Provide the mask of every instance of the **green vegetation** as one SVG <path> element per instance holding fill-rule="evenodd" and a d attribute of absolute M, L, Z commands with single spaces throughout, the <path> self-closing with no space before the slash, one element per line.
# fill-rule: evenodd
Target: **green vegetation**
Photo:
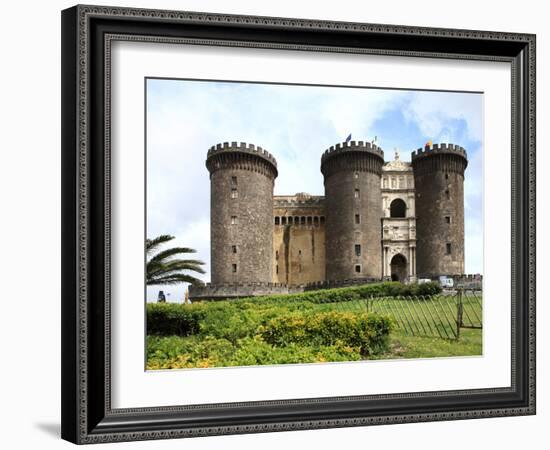
<path fill-rule="evenodd" d="M 437 338 L 438 337 L 410 336 L 406 335 L 399 330 L 395 330 L 390 337 L 390 351 L 386 353 L 378 355 L 373 358 L 380 359 L 395 359 L 399 358 L 404 359 L 439 357 L 466 356 L 471 356 L 482 355 L 482 329 L 461 329 L 459 341 Z"/>
<path fill-rule="evenodd" d="M 398 283 L 380 283 L 363 286 L 309 292 L 293 295 L 260 297 L 185 305 L 156 303 L 147 305 L 147 369 L 156 369 L 233 366 L 340 361 L 353 361 L 365 359 L 410 358 L 442 356 L 481 355 L 481 329 L 461 329 L 459 341 L 452 339 L 456 329 L 455 298 L 437 295 L 438 289 L 430 285 L 426 287 L 427 296 L 420 299 L 407 297 L 388 297 L 390 292 L 401 296 L 409 292 L 417 292 L 421 285 L 404 287 Z M 465 298 L 471 316 L 475 313 L 481 317 L 481 301 Z M 446 327 L 451 339 L 440 339 L 438 332 L 445 337 L 442 327 Z M 434 317 L 441 320 L 428 323 Z"/>
<path fill-rule="evenodd" d="M 171 285 L 185 282 L 190 283 L 201 282 L 198 279 L 188 274 L 189 271 L 203 274 L 205 272 L 203 268 L 204 262 L 198 260 L 180 259 L 174 259 L 175 256 L 197 252 L 193 249 L 184 247 L 175 247 L 164 250 L 154 254 L 158 247 L 174 239 L 174 237 L 169 235 L 162 235 L 152 239 L 146 239 L 146 251 L 147 255 L 146 274 L 146 281 L 147 285 Z"/>

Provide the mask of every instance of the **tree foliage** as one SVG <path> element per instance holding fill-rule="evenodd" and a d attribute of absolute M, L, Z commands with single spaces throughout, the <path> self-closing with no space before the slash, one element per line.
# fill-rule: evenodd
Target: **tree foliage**
<path fill-rule="evenodd" d="M 203 268 L 204 262 L 194 259 L 190 259 L 178 258 L 178 256 L 187 255 L 191 253 L 196 253 L 195 249 L 184 247 L 174 247 L 158 251 L 161 246 L 174 239 L 174 237 L 169 235 L 161 235 L 153 239 L 146 239 L 146 252 L 147 256 L 146 273 L 146 279 L 147 285 L 172 285 L 186 282 L 189 283 L 201 283 L 199 279 L 188 273 L 189 272 L 204 274 L 205 272 Z"/>

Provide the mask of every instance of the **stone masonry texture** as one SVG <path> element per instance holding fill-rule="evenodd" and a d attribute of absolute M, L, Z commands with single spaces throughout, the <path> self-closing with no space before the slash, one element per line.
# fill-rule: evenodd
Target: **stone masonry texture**
<path fill-rule="evenodd" d="M 417 256 L 417 273 L 419 278 L 429 278 L 441 275 L 460 275 L 464 273 L 464 174 L 467 164 L 465 152 L 461 147 L 451 145 L 443 147 L 434 145 L 434 149 L 421 149 L 412 156 L 412 163 L 415 181 L 416 196 Z"/>
<path fill-rule="evenodd" d="M 414 174 L 414 186 L 409 185 L 409 194 L 399 187 L 405 172 L 397 173 L 391 181 L 397 183 L 397 190 L 385 192 L 393 198 L 400 198 L 412 205 L 404 219 L 389 219 L 384 211 L 381 177 L 385 165 L 383 150 L 370 142 L 352 141 L 330 147 L 321 157 L 321 171 L 324 177 L 325 196 L 314 196 L 306 193 L 278 196 L 273 195 L 274 183 L 278 174 L 276 160 L 270 153 L 255 145 L 237 142 L 218 144 L 208 151 L 206 163 L 211 182 L 211 283 L 190 286 L 190 298 L 223 298 L 286 293 L 381 280 L 385 276 L 383 248 L 390 245 L 407 260 L 409 273 L 403 272 L 401 279 L 435 278 L 441 275 L 464 277 L 464 173 L 467 166 L 466 152 L 461 146 L 450 144 L 437 144 L 412 152 L 411 163 L 392 161 Z M 408 236 L 408 252 L 400 249 L 402 245 L 400 231 L 394 231 L 396 221 L 403 221 L 411 231 Z M 382 223 L 394 224 L 388 236 L 382 236 Z M 415 246 L 416 252 L 413 260 L 410 246 Z"/>
<path fill-rule="evenodd" d="M 243 144 L 233 143 L 219 150 L 213 149 L 207 159 L 207 167 L 210 172 L 211 188 L 211 276 L 212 284 L 238 282 L 272 282 L 273 223 L 273 192 L 274 180 L 277 175 L 276 163 L 272 157 L 261 149 Z"/>

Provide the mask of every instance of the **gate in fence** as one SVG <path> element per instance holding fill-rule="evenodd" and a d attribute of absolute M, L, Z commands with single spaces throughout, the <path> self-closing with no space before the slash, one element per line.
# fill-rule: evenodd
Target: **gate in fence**
<path fill-rule="evenodd" d="M 412 336 L 435 337 L 452 340 L 460 339 L 461 328 L 482 328 L 482 294 L 481 290 L 465 289 L 459 289 L 455 293 L 429 296 L 399 297 L 376 297 L 358 300 L 351 300 L 355 308 L 389 316 L 393 318 L 396 326 L 406 334 Z M 347 302 L 338 302 L 340 307 L 344 310 L 350 310 L 351 305 Z"/>

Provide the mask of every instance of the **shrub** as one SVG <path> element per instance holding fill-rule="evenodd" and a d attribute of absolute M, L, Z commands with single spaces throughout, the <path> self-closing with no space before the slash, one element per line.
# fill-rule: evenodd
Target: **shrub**
<path fill-rule="evenodd" d="M 170 335 L 187 336 L 198 333 L 200 329 L 200 323 L 206 316 L 206 307 L 202 305 L 184 305 L 165 303 L 149 303 L 146 308 L 147 316 L 147 335 Z"/>
<path fill-rule="evenodd" d="M 147 369 L 201 368 L 208 367 L 218 367 L 298 363 L 311 363 L 333 361 L 352 361 L 361 360 L 359 349 L 341 344 L 330 346 L 304 346 L 293 344 L 283 347 L 276 347 L 263 341 L 260 336 L 242 338 L 234 345 L 227 340 L 210 337 L 200 338 L 196 336 L 187 337 L 169 336 L 171 337 L 148 336 L 147 349 Z"/>
<path fill-rule="evenodd" d="M 381 316 L 374 314 L 329 311 L 314 314 L 296 313 L 271 319 L 260 331 L 262 338 L 267 342 L 275 346 L 287 346 L 291 344 L 326 346 L 343 345 L 353 347 L 357 347 L 362 355 L 376 354 L 387 350 L 391 321 L 388 317 Z"/>
<path fill-rule="evenodd" d="M 442 292 L 442 288 L 439 283 L 435 282 L 428 282 L 430 283 L 425 283 L 416 285 L 417 287 L 417 294 L 415 295 L 424 296 L 429 296 L 436 295 Z"/>

